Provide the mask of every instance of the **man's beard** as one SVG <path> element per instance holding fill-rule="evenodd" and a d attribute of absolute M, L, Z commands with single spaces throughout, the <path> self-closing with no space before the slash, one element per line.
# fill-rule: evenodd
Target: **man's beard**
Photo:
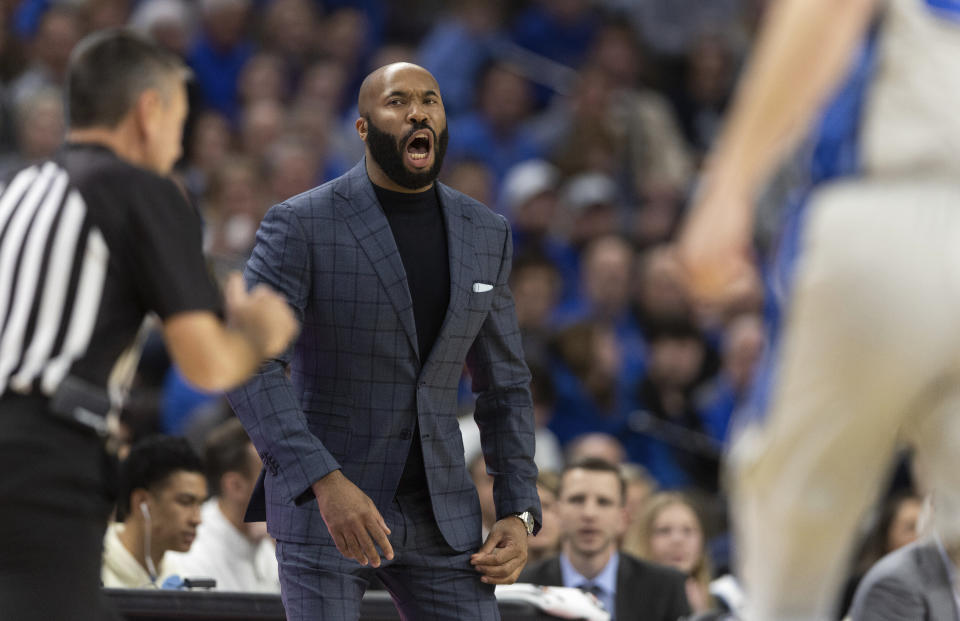
<path fill-rule="evenodd" d="M 372 157 L 390 180 L 405 188 L 415 190 L 429 185 L 435 181 L 438 176 L 443 162 L 449 138 L 447 127 L 443 129 L 439 136 L 427 124 L 417 124 L 404 136 L 399 141 L 392 135 L 378 128 L 370 119 L 366 117 L 368 128 L 366 143 Z M 404 163 L 404 155 L 407 143 L 413 134 L 425 129 L 433 134 L 434 163 L 430 168 L 420 172 L 411 171 Z"/>

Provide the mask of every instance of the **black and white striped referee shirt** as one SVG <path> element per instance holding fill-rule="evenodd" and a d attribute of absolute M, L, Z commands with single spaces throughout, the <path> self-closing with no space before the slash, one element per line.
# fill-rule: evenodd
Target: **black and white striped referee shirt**
<path fill-rule="evenodd" d="M 201 227 L 198 215 L 171 181 L 125 162 L 105 147 L 92 144 L 67 144 L 57 160 L 22 169 L 0 187 L 0 395 L 10 392 L 53 394 L 68 375 L 109 391 L 114 399 L 139 355 L 136 336 L 150 312 L 164 319 L 178 312 L 201 310 L 221 311 L 221 296 L 209 276 L 201 251 Z"/>

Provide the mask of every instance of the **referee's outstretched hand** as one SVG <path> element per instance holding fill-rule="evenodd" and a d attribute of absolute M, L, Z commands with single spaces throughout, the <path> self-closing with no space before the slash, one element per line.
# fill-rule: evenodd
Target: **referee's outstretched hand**
<path fill-rule="evenodd" d="M 258 285 L 247 291 L 242 277 L 239 272 L 234 272 L 229 275 L 224 291 L 227 320 L 228 324 L 242 332 L 254 344 L 263 359 L 276 357 L 286 350 L 298 331 L 299 327 L 291 309 L 283 297 L 265 285 Z"/>
<path fill-rule="evenodd" d="M 344 557 L 353 559 L 365 566 L 380 567 L 381 558 L 377 550 L 377 545 L 384 558 L 392 561 L 394 554 L 388 536 L 391 532 L 374 503 L 364 492 L 343 475 L 340 470 L 335 470 L 316 482 L 312 486 L 323 519 L 339 551 Z"/>

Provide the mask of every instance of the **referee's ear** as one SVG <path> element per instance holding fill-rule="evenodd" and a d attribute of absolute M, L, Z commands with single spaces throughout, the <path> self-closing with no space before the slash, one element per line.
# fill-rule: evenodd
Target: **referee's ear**
<path fill-rule="evenodd" d="M 160 92 L 154 88 L 147 88 L 138 95 L 129 114 L 131 118 L 137 137 L 142 141 L 141 146 L 147 150 L 155 143 L 156 138 L 162 129 L 162 114 L 165 103 Z"/>

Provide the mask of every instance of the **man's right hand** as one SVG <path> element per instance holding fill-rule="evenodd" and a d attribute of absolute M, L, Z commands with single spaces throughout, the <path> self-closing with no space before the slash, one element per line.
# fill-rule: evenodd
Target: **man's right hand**
<path fill-rule="evenodd" d="M 394 555 L 388 536 L 391 532 L 372 500 L 337 469 L 315 482 L 312 486 L 323 519 L 339 551 L 344 557 L 353 559 L 365 566 L 379 567 L 382 561 L 374 545 L 378 546 L 387 560 L 392 560 Z"/>
<path fill-rule="evenodd" d="M 262 358 L 271 358 L 280 355 L 288 346 L 297 333 L 299 326 L 289 306 L 282 296 L 263 285 L 259 285 L 247 292 L 242 276 L 236 271 L 229 276 L 224 292 L 227 320 L 229 325 L 241 331 L 256 347 Z"/>

